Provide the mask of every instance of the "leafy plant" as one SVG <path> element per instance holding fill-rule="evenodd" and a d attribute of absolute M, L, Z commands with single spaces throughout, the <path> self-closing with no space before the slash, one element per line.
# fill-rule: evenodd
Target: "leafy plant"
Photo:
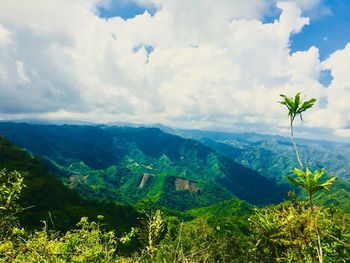
<path fill-rule="evenodd" d="M 304 166 L 300 158 L 297 147 L 295 141 L 293 129 L 293 123 L 296 117 L 299 116 L 303 122 L 302 113 L 304 112 L 312 107 L 316 101 L 315 97 L 302 103 L 302 101 L 300 97 L 300 93 L 297 93 L 294 98 L 286 96 L 282 94 L 280 96 L 284 99 L 280 103 L 286 106 L 288 110 L 288 115 L 290 118 L 290 127 L 292 140 L 297 158 L 298 161 L 302 169 L 295 168 L 291 171 L 299 178 L 297 180 L 290 176 L 287 177 L 290 182 L 306 190 L 308 194 L 309 200 L 309 204 L 312 215 L 314 211 L 312 198 L 314 193 L 321 190 L 328 190 L 328 187 L 334 183 L 335 177 L 330 178 L 330 179 L 323 183 L 320 183 L 319 180 L 324 173 L 324 168 L 320 170 L 315 170 L 313 174 L 307 166 L 304 172 Z M 321 243 L 321 239 L 320 230 L 318 224 L 318 220 L 317 217 L 314 221 L 315 227 L 315 231 L 317 239 L 317 256 L 320 263 L 322 263 L 324 258 L 323 251 Z M 313 222 L 309 221 L 307 227 Z"/>
<path fill-rule="evenodd" d="M 22 210 L 18 203 L 18 200 L 20 196 L 21 191 L 24 186 L 23 179 L 22 175 L 16 171 L 12 171 L 10 172 L 5 169 L 0 170 L 0 241 L 10 232 L 17 222 L 16 214 Z"/>
<path fill-rule="evenodd" d="M 350 258 L 350 230 L 350 224 L 349 217 L 337 208 L 333 207 L 318 207 L 311 211 L 305 204 L 294 199 L 294 200 L 284 202 L 278 205 L 265 208 L 256 212 L 249 220 L 250 224 L 251 236 L 255 245 L 252 248 L 251 253 L 254 258 L 251 262 L 315 262 L 322 254 L 321 261 L 328 262 L 349 262 Z M 322 249 L 319 245 L 322 240 Z"/>
<path fill-rule="evenodd" d="M 315 193 L 322 190 L 327 190 L 328 192 L 328 187 L 332 185 L 336 179 L 336 177 L 332 177 L 323 183 L 319 181 L 324 174 L 325 170 L 324 168 L 311 172 L 309 168 L 307 167 L 306 166 L 306 171 L 296 168 L 294 168 L 292 172 L 299 178 L 297 179 L 296 179 L 291 176 L 287 176 L 288 180 L 292 183 L 306 190 L 308 194 L 310 209 L 311 207 L 311 211 L 313 211 L 313 203 L 312 198 Z"/>
<path fill-rule="evenodd" d="M 23 182 L 23 178 L 20 173 L 16 171 L 8 172 L 6 168 L 5 168 L 1 170 L 0 171 L 0 210 L 4 211 L 7 210 L 12 209 L 13 206 L 16 206 L 16 202 L 19 198 L 20 193 L 22 189 L 24 186 Z"/>
<path fill-rule="evenodd" d="M 157 246 L 160 241 L 164 228 L 164 220 L 162 214 L 160 210 L 156 210 L 153 214 L 148 216 L 147 220 L 144 223 L 144 227 L 143 231 L 139 232 L 139 235 L 141 239 L 144 243 L 145 247 L 144 253 L 146 258 L 148 258 L 149 257 L 152 262 L 158 248 Z"/>

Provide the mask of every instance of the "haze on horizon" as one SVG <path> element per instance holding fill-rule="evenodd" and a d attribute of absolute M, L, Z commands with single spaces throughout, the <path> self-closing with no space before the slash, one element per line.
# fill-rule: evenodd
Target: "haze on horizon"
<path fill-rule="evenodd" d="M 314 108 L 306 114 L 304 123 L 298 122 L 297 136 L 310 138 L 348 141 L 350 136 L 350 2 L 338 0 L 296 0 L 292 1 L 258 0 L 183 1 L 167 0 L 61 0 L 39 1 L 1 0 L 0 5 L 0 120 L 29 119 L 38 119 L 93 122 L 102 123 L 121 121 L 139 123 L 159 123 L 173 127 L 288 135 L 288 121 L 285 109 L 277 103 L 281 93 L 291 96 L 300 91 L 308 98 L 315 97 L 318 101 Z"/>

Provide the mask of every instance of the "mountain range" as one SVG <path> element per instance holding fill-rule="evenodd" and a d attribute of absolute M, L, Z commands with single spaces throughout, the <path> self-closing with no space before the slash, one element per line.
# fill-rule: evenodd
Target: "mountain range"
<path fill-rule="evenodd" d="M 106 126 L 50 125 L 11 123 L 2 122 L 0 126 L 0 131 L 6 138 L 44 160 L 52 173 L 62 179 L 65 184 L 89 198 L 102 200 L 106 198 L 111 198 L 126 204 L 151 203 L 181 211 L 196 207 L 208 206 L 235 196 L 252 204 L 261 205 L 278 202 L 286 197 L 287 189 L 286 185 L 279 185 L 255 171 L 235 162 L 232 158 L 220 154 L 198 141 L 166 133 L 157 128 L 141 128 Z"/>
<path fill-rule="evenodd" d="M 276 179 L 278 182 L 285 181 L 286 175 L 295 167 L 299 167 L 295 154 L 291 139 L 286 137 L 251 133 L 233 133 L 217 132 L 197 130 L 177 130 L 176 132 L 181 136 L 198 140 L 222 154 L 232 158 L 237 162 L 252 169 L 257 171 L 267 177 Z M 325 167 L 328 173 L 334 175 L 350 183 L 350 144 L 346 144 L 337 142 L 314 140 L 296 138 L 297 147 L 303 163 L 313 169 L 319 169 Z"/>
<path fill-rule="evenodd" d="M 123 204 L 135 206 L 139 208 L 160 207 L 169 211 L 181 211 L 214 205 L 224 201 L 237 198 L 253 205 L 261 206 L 279 202 L 287 197 L 287 192 L 293 188 L 286 183 L 285 176 L 297 164 L 293 154 L 293 149 L 289 139 L 284 137 L 255 134 L 226 133 L 189 130 L 175 130 L 161 125 L 157 127 L 131 127 L 107 125 L 65 125 L 0 122 L 0 133 L 12 142 L 43 160 L 51 173 L 61 180 L 66 186 L 86 198 L 94 200 L 115 200 Z M 328 171 L 337 175 L 339 179 L 326 199 L 319 197 L 321 203 L 334 203 L 349 211 L 350 194 L 348 164 L 350 149 L 349 145 L 331 142 L 304 140 L 298 139 L 301 154 L 311 168 L 318 168 L 326 166 Z"/>

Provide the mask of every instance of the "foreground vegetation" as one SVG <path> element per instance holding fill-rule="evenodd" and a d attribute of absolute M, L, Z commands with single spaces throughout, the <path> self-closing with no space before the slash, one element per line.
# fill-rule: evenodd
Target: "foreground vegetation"
<path fill-rule="evenodd" d="M 48 227 L 48 222 L 42 220 L 43 230 L 30 231 L 20 226 L 17 216 L 23 209 L 17 203 L 20 193 L 23 188 L 23 178 L 18 172 L 1 170 L 0 175 L 1 188 L 0 203 L 1 214 L 0 219 L 0 262 L 163 262 L 317 262 L 319 243 L 322 248 L 324 262 L 350 262 L 350 221 L 348 216 L 334 207 L 314 207 L 313 212 L 304 202 L 298 201 L 292 192 L 289 200 L 278 205 L 256 210 L 247 221 L 247 216 L 205 214 L 193 220 L 186 222 L 181 222 L 178 218 L 164 215 L 158 210 L 147 217 L 139 227 L 133 228 L 128 232 L 117 236 L 115 232 L 104 229 L 103 216 L 99 216 L 97 222 L 91 222 L 84 216 L 76 226 L 67 232 L 54 231 Z M 126 253 L 124 248 L 134 242 L 139 245 Z"/>

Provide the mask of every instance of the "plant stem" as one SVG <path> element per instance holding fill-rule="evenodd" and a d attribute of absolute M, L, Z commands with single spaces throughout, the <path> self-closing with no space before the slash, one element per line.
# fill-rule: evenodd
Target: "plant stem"
<path fill-rule="evenodd" d="M 323 255 L 321 243 L 319 234 L 317 235 L 318 243 L 318 249 L 319 247 L 318 251 L 319 261 L 321 263 L 323 263 Z"/>
<path fill-rule="evenodd" d="M 311 211 L 312 213 L 313 211 L 313 206 L 312 197 L 312 193 L 310 192 L 308 192 L 309 200 L 309 204 Z"/>
<path fill-rule="evenodd" d="M 297 158 L 298 161 L 300 165 L 302 170 L 304 169 L 303 163 L 301 161 L 297 148 L 294 136 L 293 129 L 293 125 L 294 117 L 291 117 L 290 125 L 291 135 L 292 140 L 294 147 Z"/>
<path fill-rule="evenodd" d="M 323 263 L 323 250 L 322 248 L 320 234 L 318 222 L 318 218 L 316 215 L 315 220 L 316 227 L 317 241 L 317 249 L 316 247 L 318 259 L 319 263 Z M 313 211 L 312 194 L 313 193 L 309 192 L 309 198 L 311 211 L 314 216 Z"/>
<path fill-rule="evenodd" d="M 323 263 L 323 252 L 321 242 L 319 230 L 318 225 L 318 221 L 317 224 L 317 244 L 318 250 L 317 248 L 319 263 Z"/>

